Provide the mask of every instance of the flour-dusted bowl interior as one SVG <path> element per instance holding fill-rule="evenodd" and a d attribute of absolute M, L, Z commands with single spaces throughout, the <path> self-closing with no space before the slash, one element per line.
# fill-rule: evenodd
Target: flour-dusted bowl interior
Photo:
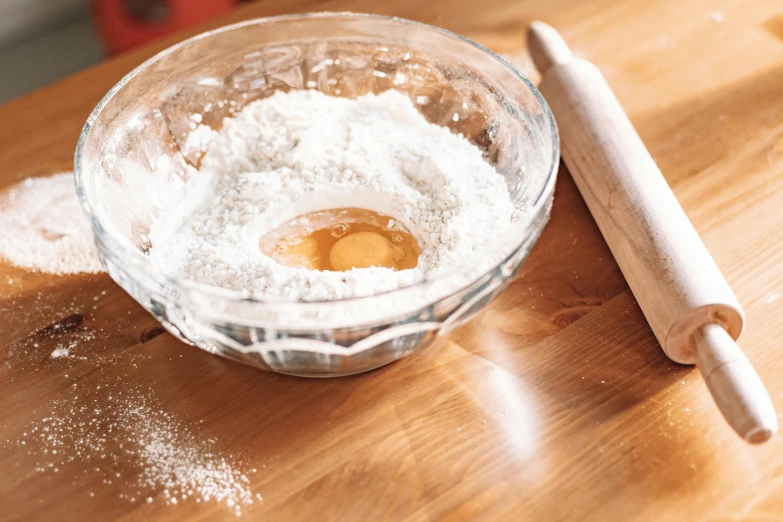
<path fill-rule="evenodd" d="M 87 120 L 77 147 L 75 162 L 77 191 L 93 226 L 101 259 L 110 276 L 176 336 L 207 351 L 268 370 L 303 376 L 336 376 L 371 370 L 425 347 L 436 336 L 467 320 L 508 285 L 548 220 L 559 156 L 557 132 L 551 113 L 535 87 L 515 69 L 484 47 L 444 30 L 400 19 L 347 13 L 321 13 L 253 20 L 205 33 L 167 49 L 135 69 L 106 95 Z M 213 134 L 229 118 L 248 104 L 282 90 L 314 89 L 331 96 L 350 98 L 393 90 L 406 95 L 425 119 L 469 140 L 505 180 L 514 209 L 514 221 L 484 248 L 455 269 L 427 275 L 423 281 L 404 288 L 370 296 L 321 301 L 288 300 L 223 289 L 171 276 L 150 260 L 152 231 L 161 227 L 161 216 L 190 209 L 203 178 L 197 168 Z"/>

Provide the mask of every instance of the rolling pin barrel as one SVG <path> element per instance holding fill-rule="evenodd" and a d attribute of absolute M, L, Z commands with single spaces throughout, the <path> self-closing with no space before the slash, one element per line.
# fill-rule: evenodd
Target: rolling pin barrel
<path fill-rule="evenodd" d="M 573 57 L 562 37 L 548 25 L 534 21 L 529 32 L 529 49 L 542 78 L 540 88 L 558 122 L 563 157 L 576 184 L 662 348 L 673 361 L 685 364 L 697 364 L 713 397 L 730 425 L 749 442 L 763 442 L 777 430 L 777 418 L 770 399 L 757 374 L 735 342 L 743 330 L 744 314 L 737 300 L 603 76 L 592 63 Z"/>

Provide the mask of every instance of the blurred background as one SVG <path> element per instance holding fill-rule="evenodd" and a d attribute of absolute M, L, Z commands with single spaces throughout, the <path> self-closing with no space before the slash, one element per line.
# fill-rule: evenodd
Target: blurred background
<path fill-rule="evenodd" d="M 94 64 L 110 56 L 125 52 L 161 36 L 201 22 L 233 8 L 249 0 L 0 0 L 0 70 L 4 71 L 0 86 L 0 103 L 16 97 Z"/>

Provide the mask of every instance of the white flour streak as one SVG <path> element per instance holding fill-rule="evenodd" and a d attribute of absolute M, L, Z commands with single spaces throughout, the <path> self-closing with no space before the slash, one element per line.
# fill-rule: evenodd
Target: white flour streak
<path fill-rule="evenodd" d="M 53 350 L 50 355 L 51 358 L 57 358 L 68 357 L 70 353 L 70 345 L 66 347 L 59 347 Z"/>
<path fill-rule="evenodd" d="M 76 194 L 72 173 L 63 173 L 41 178 L 29 178 L 10 188 L 0 199 L 0 256 L 12 264 L 22 268 L 56 274 L 66 274 L 83 272 L 90 273 L 101 272 L 101 267 L 94 245 L 90 226 L 82 211 Z"/>

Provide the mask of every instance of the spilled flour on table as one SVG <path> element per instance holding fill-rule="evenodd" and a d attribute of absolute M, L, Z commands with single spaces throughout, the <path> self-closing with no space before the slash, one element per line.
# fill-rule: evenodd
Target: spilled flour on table
<path fill-rule="evenodd" d="M 39 458 L 35 471 L 42 473 L 66 473 L 65 466 L 70 462 L 97 463 L 96 472 L 104 475 L 103 484 L 119 483 L 123 492 L 120 497 L 131 502 L 149 503 L 162 502 L 168 506 L 186 502 L 214 502 L 222 504 L 237 516 L 241 515 L 242 508 L 263 500 L 260 495 L 252 493 L 248 476 L 257 470 L 245 472 L 240 469 L 241 462 L 232 455 L 220 455 L 217 439 L 199 437 L 190 428 L 162 409 L 160 404 L 147 392 L 122 385 L 100 385 L 93 389 L 78 389 L 75 383 L 73 394 L 70 398 L 53 400 L 42 418 L 26 427 L 21 437 L 5 443 L 26 449 L 28 454 Z M 134 469 L 127 475 L 113 470 Z"/>
<path fill-rule="evenodd" d="M 110 350 L 94 350 L 102 342 L 108 341 L 110 336 L 107 330 L 87 323 L 95 319 L 95 312 L 76 306 L 74 300 L 69 303 L 58 302 L 58 306 L 54 307 L 48 304 L 47 300 L 42 298 L 43 293 L 39 292 L 35 299 L 28 300 L 23 304 L 18 304 L 12 299 L 6 302 L 14 306 L 15 313 L 23 314 L 27 320 L 34 323 L 39 321 L 41 317 L 64 315 L 56 321 L 23 337 L 10 342 L 7 348 L 0 358 L 0 378 L 8 377 L 9 372 L 17 374 L 40 366 L 46 362 L 57 364 L 62 368 L 70 367 L 71 363 L 88 360 L 88 354 L 92 362 L 100 364 L 113 361 L 118 355 Z M 100 299 L 106 294 L 105 290 L 93 298 Z"/>
<path fill-rule="evenodd" d="M 102 271 L 89 222 L 83 214 L 75 189 L 72 173 L 67 172 L 44 177 L 26 179 L 15 185 L 0 196 L 0 257 L 18 267 L 53 274 L 94 273 Z"/>
<path fill-rule="evenodd" d="M 87 360 L 87 357 L 79 354 L 81 347 L 90 343 L 96 340 L 96 333 L 85 328 L 82 328 L 66 336 L 56 344 L 55 348 L 49 353 L 49 358 L 54 359 L 72 359 Z"/>
<path fill-rule="evenodd" d="M 69 357 L 70 351 L 74 346 L 70 344 L 65 347 L 59 347 L 52 351 L 50 355 L 51 358 L 58 358 Z"/>

